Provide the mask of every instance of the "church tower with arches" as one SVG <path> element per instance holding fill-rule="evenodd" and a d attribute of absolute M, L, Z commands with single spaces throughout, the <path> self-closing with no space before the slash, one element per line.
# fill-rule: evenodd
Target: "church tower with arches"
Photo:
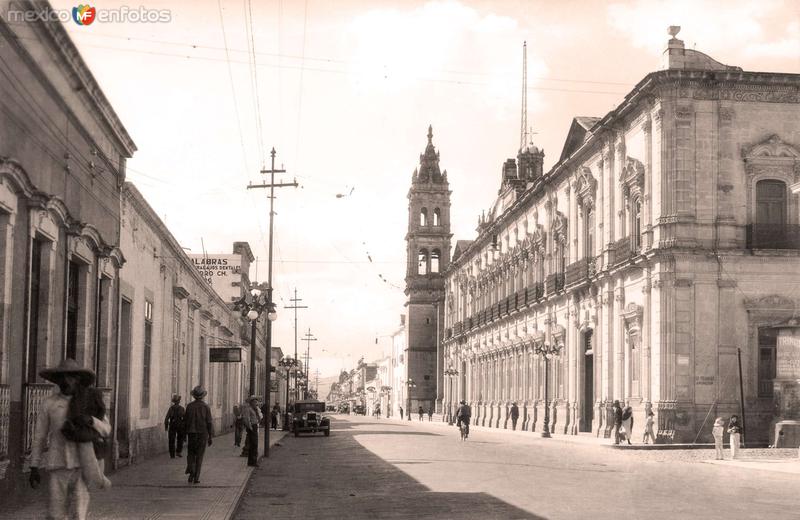
<path fill-rule="evenodd" d="M 420 155 L 420 166 L 413 172 L 411 188 L 408 193 L 409 207 L 407 242 L 407 264 L 405 293 L 407 297 L 406 343 L 403 385 L 403 405 L 410 414 L 422 406 L 425 412 L 442 401 L 442 360 L 440 343 L 443 330 L 444 300 L 444 275 L 450 260 L 450 193 L 446 170 L 440 172 L 439 155 L 432 142 L 433 134 L 430 125 L 427 136 L 428 142 L 424 153 Z"/>

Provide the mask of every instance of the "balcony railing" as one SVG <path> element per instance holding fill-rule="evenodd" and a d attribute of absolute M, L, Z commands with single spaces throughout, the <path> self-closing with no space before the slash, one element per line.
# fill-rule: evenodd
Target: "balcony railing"
<path fill-rule="evenodd" d="M 748 249 L 800 249 L 800 225 L 762 224 L 752 224 L 747 226 L 746 240 Z"/>
<path fill-rule="evenodd" d="M 9 439 L 10 415 L 10 387 L 7 385 L 0 385 L 0 460 L 8 459 Z"/>
<path fill-rule="evenodd" d="M 596 262 L 594 257 L 589 257 L 575 262 L 567 266 L 565 273 L 565 285 L 570 286 L 585 281 L 596 273 Z"/>
<path fill-rule="evenodd" d="M 458 335 L 462 333 L 463 329 L 463 324 L 462 322 L 458 322 L 454 325 L 453 329 L 453 333 L 454 335 Z"/>
<path fill-rule="evenodd" d="M 617 264 L 628 262 L 638 254 L 638 246 L 632 243 L 629 236 L 621 239 L 615 242 L 614 252 L 615 250 L 614 259 L 615 259 L 614 263 Z"/>
<path fill-rule="evenodd" d="M 564 273 L 555 273 L 547 276 L 545 280 L 545 292 L 548 296 L 564 289 L 564 285 L 565 279 Z"/>
<path fill-rule="evenodd" d="M 24 451 L 27 455 L 31 450 L 35 434 L 35 429 L 38 415 L 46 398 L 47 398 L 56 386 L 49 384 L 26 384 L 25 389 L 24 414 L 25 428 Z"/>

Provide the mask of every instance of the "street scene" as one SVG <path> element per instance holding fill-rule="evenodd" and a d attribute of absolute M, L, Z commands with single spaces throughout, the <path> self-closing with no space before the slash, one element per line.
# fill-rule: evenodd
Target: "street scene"
<path fill-rule="evenodd" d="M 0 519 L 309 518 L 716 518 L 796 518 L 800 463 L 800 14 L 793 1 L 651 0 L 545 1 L 427 0 L 228 0 L 74 3 L 67 0 L 0 0 Z"/>

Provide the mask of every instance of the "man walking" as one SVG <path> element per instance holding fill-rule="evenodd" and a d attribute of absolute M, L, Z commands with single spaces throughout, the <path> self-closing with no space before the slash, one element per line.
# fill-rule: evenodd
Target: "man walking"
<path fill-rule="evenodd" d="M 428 417 L 430 423 L 432 420 L 433 410 L 433 406 L 431 405 L 428 410 Z"/>
<path fill-rule="evenodd" d="M 259 414 L 258 406 L 260 399 L 256 396 L 251 396 L 248 400 L 248 406 L 243 413 L 244 422 L 247 433 L 246 442 L 246 447 L 248 451 L 248 466 L 258 467 L 258 436 Z"/>
<path fill-rule="evenodd" d="M 44 369 L 38 374 L 43 378 L 58 385 L 59 391 L 51 394 L 44 401 L 38 415 L 32 448 L 29 483 L 35 490 L 41 483 L 39 468 L 44 454 L 50 475 L 49 484 L 49 500 L 48 517 L 60 519 L 68 517 L 84 520 L 87 516 L 90 497 L 86 482 L 83 476 L 79 443 L 68 441 L 61 432 L 67 418 L 69 403 L 78 390 L 79 385 L 91 386 L 95 379 L 94 371 L 81 367 L 74 359 L 64 359 L 57 368 Z M 107 437 L 111 431 L 111 427 L 106 416 L 101 419 L 89 415 L 79 417 L 83 423 L 90 426 L 102 436 Z M 45 454 L 45 448 L 49 443 L 49 447 Z"/>
<path fill-rule="evenodd" d="M 402 421 L 404 417 L 404 411 L 402 406 L 399 406 L 399 410 L 400 416 Z"/>
<path fill-rule="evenodd" d="M 419 421 L 421 422 L 423 421 L 424 411 L 423 407 L 420 405 L 418 409 Z"/>
<path fill-rule="evenodd" d="M 512 430 L 516 430 L 516 427 L 519 416 L 519 409 L 516 403 L 517 402 L 513 402 L 511 408 L 510 407 L 510 412 L 512 423 Z"/>
<path fill-rule="evenodd" d="M 185 430 L 188 436 L 187 471 L 189 483 L 198 483 L 206 446 L 212 446 L 213 425 L 210 407 L 202 400 L 207 393 L 202 386 L 197 385 L 190 393 L 195 400 L 186 407 L 185 416 Z"/>
<path fill-rule="evenodd" d="M 273 407 L 271 411 L 271 427 L 273 430 L 277 430 L 278 424 L 278 418 L 280 414 L 280 408 L 278 404 L 276 403 Z"/>
<path fill-rule="evenodd" d="M 168 410 L 165 419 L 165 429 L 168 433 L 168 445 L 170 458 L 175 458 L 175 456 L 182 457 L 182 452 L 184 441 L 184 422 L 185 410 L 180 404 L 181 396 L 173 393 L 172 400 L 172 404 Z"/>
<path fill-rule="evenodd" d="M 460 429 L 462 422 L 465 426 L 465 438 L 469 433 L 469 428 L 471 417 L 471 407 L 467 404 L 465 400 L 461 400 L 456 412 L 457 421 L 457 425 Z"/>

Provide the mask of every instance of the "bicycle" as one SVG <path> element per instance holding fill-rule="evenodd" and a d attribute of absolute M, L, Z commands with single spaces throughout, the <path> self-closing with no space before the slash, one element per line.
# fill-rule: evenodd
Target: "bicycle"
<path fill-rule="evenodd" d="M 469 433 L 469 424 L 463 421 L 462 420 L 459 424 L 460 435 L 461 441 L 465 441 L 468 437 Z"/>

